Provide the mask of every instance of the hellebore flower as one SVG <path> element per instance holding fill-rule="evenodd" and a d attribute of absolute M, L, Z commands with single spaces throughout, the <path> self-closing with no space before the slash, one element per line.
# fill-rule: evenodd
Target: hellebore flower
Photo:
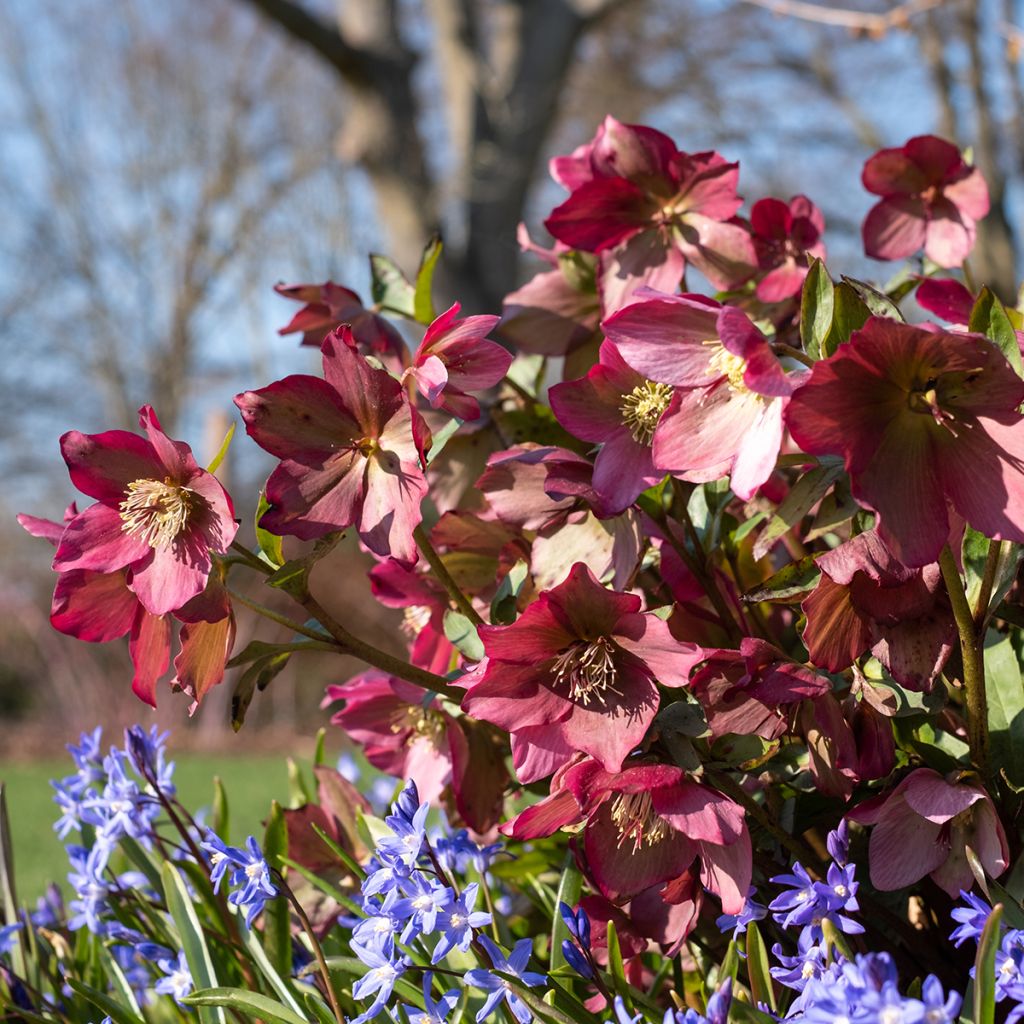
<path fill-rule="evenodd" d="M 235 398 L 250 436 L 264 449 L 283 460 L 267 481 L 266 494 L 270 507 L 260 520 L 264 529 L 309 540 L 355 525 L 364 544 L 377 555 L 393 557 L 404 563 L 415 563 L 418 554 L 412 534 L 421 519 L 420 503 L 428 488 L 419 462 L 424 459 L 425 426 L 409 404 L 400 383 L 384 370 L 375 369 L 349 346 L 347 327 L 327 336 L 322 348 L 324 379 L 295 374 L 257 391 L 244 392 Z"/>
<path fill-rule="evenodd" d="M 950 505 L 977 530 L 992 538 L 1024 541 L 1024 420 L 1017 411 L 1024 399 L 1024 384 L 993 344 L 980 336 L 919 328 L 874 316 L 828 359 L 817 362 L 807 381 L 792 395 L 785 420 L 796 442 L 811 455 L 842 455 L 856 500 L 878 514 L 877 532 L 895 557 L 908 568 L 919 568 L 936 561 L 950 534 Z"/>
<path fill-rule="evenodd" d="M 625 304 L 627 294 L 643 283 L 669 292 L 676 288 L 688 263 L 693 264 L 717 288 L 728 288 L 749 277 L 757 258 L 747 229 L 731 220 L 743 202 L 737 194 L 738 164 L 726 162 L 717 152 L 690 154 L 679 151 L 669 137 L 648 127 L 622 124 L 609 115 L 600 127 L 593 141 L 570 154 L 551 161 L 552 176 L 572 193 L 569 198 L 553 211 L 544 224 L 554 237 L 573 248 L 605 254 L 601 286 L 605 309 L 619 309 Z"/>
<path fill-rule="evenodd" d="M 900 889 L 928 875 L 952 897 L 973 886 L 974 878 L 965 850 L 970 847 L 989 876 L 998 877 L 1008 867 L 1008 849 L 1005 834 L 990 798 L 982 788 L 966 782 L 949 782 L 931 768 L 917 768 L 890 792 L 860 805 L 848 815 L 854 821 L 874 826 L 869 841 L 870 879 L 875 888 L 886 891 Z"/>
<path fill-rule="evenodd" d="M 800 292 L 813 256 L 825 260 L 825 248 L 821 240 L 824 230 L 824 219 L 819 208 L 804 195 L 792 197 L 788 204 L 777 198 L 763 198 L 752 206 L 750 221 L 758 268 L 763 275 L 756 285 L 756 296 L 761 302 L 770 303 L 782 302 Z"/>
<path fill-rule="evenodd" d="M 862 174 L 862 182 L 868 191 L 883 198 L 868 212 L 862 230 L 866 255 L 881 260 L 901 260 L 923 248 L 926 257 L 943 268 L 958 267 L 967 258 L 975 242 L 976 223 L 989 212 L 989 193 L 980 170 L 965 162 L 956 145 L 934 136 L 915 136 L 902 147 L 881 150 L 866 161 Z"/>
<path fill-rule="evenodd" d="M 679 767 L 661 764 L 633 764 L 616 773 L 605 772 L 596 761 L 586 758 L 565 766 L 553 779 L 550 796 L 522 812 L 500 830 L 520 840 L 550 835 L 564 826 L 585 822 L 581 848 L 587 873 L 604 897 L 617 902 L 644 892 L 654 886 L 682 878 L 696 858 L 701 858 L 700 882 L 721 899 L 724 913 L 738 915 L 743 908 L 751 879 L 751 846 L 742 808 L 718 792 L 688 778 Z"/>
<path fill-rule="evenodd" d="M 835 673 L 849 667 L 868 648 L 898 682 L 913 690 L 930 690 L 951 652 L 957 630 L 937 563 L 910 570 L 893 557 L 875 530 L 861 534 L 821 556 L 816 563 L 823 573 L 815 589 L 800 605 L 808 621 L 803 636 L 811 662 Z"/>
<path fill-rule="evenodd" d="M 289 323 L 278 331 L 281 336 L 302 331 L 302 345 L 321 347 L 326 335 L 343 325 L 350 329 L 352 343 L 361 354 L 377 356 L 389 369 L 399 372 L 408 362 L 408 350 L 400 332 L 385 318 L 364 307 L 358 293 L 328 280 L 322 284 L 275 285 L 274 290 L 284 298 L 305 303 Z"/>
<path fill-rule="evenodd" d="M 659 617 L 640 612 L 642 601 L 637 595 L 616 593 L 601 586 L 584 563 L 576 563 L 560 586 L 542 593 L 512 625 L 479 627 L 486 655 L 480 675 L 462 702 L 467 713 L 511 732 L 514 765 L 521 781 L 530 782 L 548 775 L 577 751 L 587 752 L 610 771 L 617 771 L 628 754 L 641 742 L 655 716 L 659 703 L 657 683 L 672 687 L 684 685 L 690 670 L 702 654 L 697 646 L 677 641 Z"/>
<path fill-rule="evenodd" d="M 584 440 L 602 444 L 594 465 L 592 485 L 600 502 L 596 512 L 603 516 L 614 516 L 628 508 L 645 489 L 658 483 L 665 474 L 654 469 L 652 457 L 652 444 L 660 419 L 672 400 L 673 388 L 667 384 L 648 380 L 627 365 L 613 343 L 607 341 L 601 344 L 599 361 L 584 378 L 555 385 L 549 392 L 551 406 L 559 422 L 571 433 Z"/>
<path fill-rule="evenodd" d="M 482 390 L 492 387 L 504 377 L 513 358 L 512 353 L 486 337 L 500 319 L 496 316 L 479 315 L 458 319 L 460 305 L 456 303 L 431 323 L 413 357 L 412 365 L 404 375 L 413 378 L 418 389 L 431 405 L 463 420 L 478 419 L 481 413 L 479 403 L 465 392 Z"/>
<path fill-rule="evenodd" d="M 783 434 L 782 413 L 794 384 L 774 355 L 767 340 L 741 311 L 698 296 L 657 295 L 646 291 L 643 298 L 604 321 L 604 331 L 627 363 L 647 379 L 676 387 L 671 404 L 662 414 L 652 446 L 653 467 L 688 481 L 703 482 L 730 475 L 733 492 L 746 501 L 769 478 L 775 466 Z"/>
<path fill-rule="evenodd" d="M 166 437 L 152 408 L 144 405 L 138 414 L 147 439 L 120 429 L 90 436 L 73 430 L 61 437 L 61 449 L 74 485 L 97 501 L 68 522 L 58 546 L 52 567 L 60 573 L 78 569 L 108 574 L 127 569 L 127 585 L 150 614 L 161 615 L 179 609 L 205 589 L 212 565 L 211 552 L 225 553 L 237 531 L 231 499 L 215 477 L 197 465 L 188 446 Z"/>

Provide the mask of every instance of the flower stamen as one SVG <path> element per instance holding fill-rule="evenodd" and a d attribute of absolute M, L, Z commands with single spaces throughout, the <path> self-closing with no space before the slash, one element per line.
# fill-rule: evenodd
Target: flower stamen
<path fill-rule="evenodd" d="M 120 502 L 119 508 L 123 532 L 139 537 L 153 548 L 169 547 L 187 527 L 189 519 L 196 507 L 198 498 L 193 490 L 173 482 L 169 477 L 162 481 L 155 479 L 140 479 L 129 483 L 125 499 Z"/>
<path fill-rule="evenodd" d="M 621 793 L 616 796 L 611 807 L 611 817 L 618 830 L 617 846 L 621 848 L 626 839 L 632 839 L 634 854 L 645 845 L 653 846 L 667 838 L 669 829 L 666 823 L 654 810 L 649 791 L 637 793 Z"/>
<path fill-rule="evenodd" d="M 710 376 L 726 378 L 729 389 L 734 392 L 745 393 L 750 390 L 745 382 L 744 375 L 747 365 L 747 361 L 741 357 L 729 351 L 715 339 L 709 339 L 702 344 L 717 347 L 710 357 L 706 373 Z"/>
<path fill-rule="evenodd" d="M 614 646 L 608 638 L 602 637 L 592 642 L 581 641 L 574 644 L 556 657 L 552 666 L 555 684 L 566 684 L 569 689 L 569 699 L 578 701 L 587 707 L 593 699 L 605 704 L 608 694 L 623 696 L 622 692 L 616 688 L 617 672 L 613 654 Z"/>
<path fill-rule="evenodd" d="M 621 395 L 622 402 L 620 409 L 623 419 L 623 424 L 628 427 L 634 440 L 639 444 L 650 446 L 659 420 L 671 401 L 673 390 L 671 386 L 663 383 L 645 380 L 643 384 L 635 386 L 630 393 Z"/>

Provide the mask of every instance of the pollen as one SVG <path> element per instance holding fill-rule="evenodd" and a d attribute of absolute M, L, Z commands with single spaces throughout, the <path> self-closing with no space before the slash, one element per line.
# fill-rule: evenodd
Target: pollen
<path fill-rule="evenodd" d="M 579 641 L 558 655 L 553 664 L 555 685 L 562 684 L 568 686 L 570 700 L 578 701 L 587 707 L 594 700 L 606 703 L 608 693 L 622 697 L 621 691 L 616 688 L 617 672 L 614 657 L 614 644 L 604 636 L 592 642 Z"/>
<path fill-rule="evenodd" d="M 717 346 L 710 358 L 707 370 L 709 376 L 726 377 L 730 391 L 746 393 L 750 390 L 745 383 L 744 376 L 747 365 L 746 360 L 730 352 L 716 340 L 704 341 L 704 345 Z"/>
<path fill-rule="evenodd" d="M 644 846 L 655 846 L 668 836 L 669 828 L 663 819 L 655 813 L 649 791 L 638 793 L 621 793 L 616 796 L 611 806 L 611 817 L 618 830 L 617 846 L 621 848 L 627 840 L 631 840 L 634 854 Z"/>
<path fill-rule="evenodd" d="M 412 605 L 406 607 L 403 612 L 403 620 L 400 626 L 401 631 L 410 639 L 415 639 L 429 623 L 432 612 L 431 607 L 424 605 Z"/>
<path fill-rule="evenodd" d="M 130 535 L 139 537 L 153 548 L 169 547 L 185 530 L 199 499 L 193 490 L 175 483 L 168 478 L 162 481 L 155 479 L 141 479 L 131 482 L 128 486 L 126 496 L 119 506 L 122 530 Z"/>
<path fill-rule="evenodd" d="M 671 401 L 673 390 L 671 386 L 663 383 L 645 380 L 643 384 L 634 387 L 630 393 L 621 395 L 622 402 L 620 409 L 624 425 L 628 427 L 634 440 L 638 443 L 649 446 L 652 442 L 654 432 L 663 413 Z"/>

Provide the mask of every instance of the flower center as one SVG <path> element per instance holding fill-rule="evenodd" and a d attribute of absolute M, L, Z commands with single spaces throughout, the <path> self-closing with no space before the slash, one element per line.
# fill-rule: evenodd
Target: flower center
<path fill-rule="evenodd" d="M 666 838 L 669 830 L 665 822 L 655 813 L 649 791 L 639 793 L 621 793 L 616 796 L 611 806 L 611 817 L 618 830 L 617 846 L 621 847 L 627 839 L 632 839 L 634 853 L 645 845 L 654 846 Z"/>
<path fill-rule="evenodd" d="M 262 863 L 257 861 L 246 866 L 245 869 L 245 875 L 251 880 L 255 880 L 261 876 L 263 867 Z"/>
<path fill-rule="evenodd" d="M 457 929 L 463 927 L 466 920 L 462 914 L 456 912 L 450 915 L 450 927 Z"/>
<path fill-rule="evenodd" d="M 609 639 L 602 637 L 591 642 L 579 641 L 558 655 L 552 664 L 555 684 L 566 684 L 569 689 L 569 700 L 579 700 L 585 707 L 593 700 L 606 701 L 606 692 L 622 697 L 622 692 L 616 688 L 617 671 L 613 655 L 614 647 Z"/>
<path fill-rule="evenodd" d="M 652 381 L 646 379 L 643 384 L 635 386 L 630 393 L 621 395 L 622 403 L 620 407 L 624 425 L 628 427 L 634 440 L 640 444 L 649 446 L 661 416 L 671 401 L 673 390 L 670 385 Z"/>
<path fill-rule="evenodd" d="M 406 607 L 403 612 L 403 619 L 400 628 L 405 635 L 414 640 L 429 622 L 432 613 L 430 607 L 425 605 L 412 605 Z"/>
<path fill-rule="evenodd" d="M 734 392 L 745 393 L 749 391 L 743 376 L 747 366 L 746 360 L 730 352 L 715 339 L 711 339 L 703 343 L 716 347 L 709 360 L 707 371 L 708 376 L 726 377 L 729 389 Z"/>
<path fill-rule="evenodd" d="M 190 517 L 197 506 L 198 497 L 193 490 L 175 483 L 168 478 L 162 481 L 154 479 L 141 479 L 131 482 L 128 486 L 125 499 L 121 501 L 119 506 L 122 530 L 130 535 L 139 537 L 154 549 L 170 546 L 186 528 Z"/>

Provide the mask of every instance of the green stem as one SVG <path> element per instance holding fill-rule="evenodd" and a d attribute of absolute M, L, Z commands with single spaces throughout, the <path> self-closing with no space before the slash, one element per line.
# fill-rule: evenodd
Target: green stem
<path fill-rule="evenodd" d="M 251 609 L 263 617 L 282 625 L 299 634 L 322 643 L 331 643 L 331 638 L 318 630 L 312 629 L 246 597 L 240 593 L 228 588 L 228 593 L 231 599 Z"/>
<path fill-rule="evenodd" d="M 988 615 L 988 610 L 992 595 L 997 574 L 1003 551 L 1003 546 L 1001 541 L 990 541 L 982 579 L 973 615 L 978 637 L 983 637 Z"/>
<path fill-rule="evenodd" d="M 974 616 L 968 602 L 964 585 L 951 550 L 947 544 L 940 554 L 939 563 L 952 608 L 959 635 L 961 650 L 969 748 L 972 762 L 987 784 L 991 784 L 988 757 L 988 720 L 983 647 Z"/>
<path fill-rule="evenodd" d="M 453 686 L 442 676 L 420 668 L 375 647 L 350 633 L 327 612 L 310 594 L 303 600 L 303 606 L 313 618 L 317 619 L 341 648 L 363 661 L 390 674 L 424 688 L 436 694 L 444 696 L 456 703 L 460 704 L 465 692 Z"/>
<path fill-rule="evenodd" d="M 775 354 L 789 357 L 799 362 L 808 367 L 814 368 L 814 360 L 803 351 L 787 344 L 776 342 L 771 346 Z"/>
<path fill-rule="evenodd" d="M 475 626 L 484 625 L 483 620 L 476 611 L 468 597 L 463 593 L 443 562 L 443 561 L 420 524 L 414 530 L 413 536 L 421 551 L 424 555 L 432 571 L 458 609 Z"/>

